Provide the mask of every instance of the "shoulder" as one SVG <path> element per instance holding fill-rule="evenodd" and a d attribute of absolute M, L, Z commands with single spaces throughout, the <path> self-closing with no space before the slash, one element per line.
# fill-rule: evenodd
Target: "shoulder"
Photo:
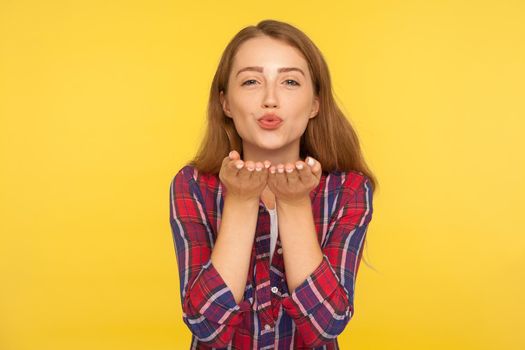
<path fill-rule="evenodd" d="M 220 181 L 217 175 L 205 173 L 200 172 L 197 168 L 189 164 L 186 164 L 176 173 L 172 180 L 172 184 L 183 183 L 186 185 L 194 184 L 198 185 L 202 189 L 211 188 L 215 188 L 220 185 Z"/>
<path fill-rule="evenodd" d="M 171 186 L 176 186 L 180 184 L 186 184 L 190 182 L 193 177 L 193 167 L 192 167 L 188 165 L 184 165 L 183 167 L 179 169 L 175 175 L 173 177 L 171 181 Z"/>
<path fill-rule="evenodd" d="M 344 191 L 348 192 L 353 193 L 359 192 L 368 189 L 366 188 L 370 189 L 371 185 L 370 179 L 363 173 L 359 171 L 354 170 L 346 171 L 334 170 L 334 171 L 323 173 L 320 183 L 322 189 L 330 191 L 334 190 L 339 191 Z"/>

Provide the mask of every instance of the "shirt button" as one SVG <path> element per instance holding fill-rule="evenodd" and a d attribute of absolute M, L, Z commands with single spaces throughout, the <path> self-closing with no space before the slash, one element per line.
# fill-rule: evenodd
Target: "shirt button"
<path fill-rule="evenodd" d="M 267 324 L 264 326 L 265 330 L 270 330 L 273 328 L 268 324 Z"/>
<path fill-rule="evenodd" d="M 277 293 L 278 292 L 278 288 L 274 286 L 274 287 L 271 288 L 271 290 L 273 293 Z"/>
<path fill-rule="evenodd" d="M 277 254 L 282 254 L 282 248 L 278 248 L 277 252 L 279 253 Z"/>

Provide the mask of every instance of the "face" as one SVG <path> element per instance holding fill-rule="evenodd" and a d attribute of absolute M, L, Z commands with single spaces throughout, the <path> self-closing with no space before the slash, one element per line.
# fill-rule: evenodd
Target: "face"
<path fill-rule="evenodd" d="M 300 139 L 305 130 L 309 120 L 317 115 L 319 108 L 319 100 L 315 95 L 307 62 L 297 49 L 281 41 L 266 36 L 250 39 L 242 44 L 237 51 L 229 77 L 228 92 L 225 96 L 222 91 L 220 97 L 223 110 L 227 117 L 232 118 L 236 129 L 243 141 L 244 156 L 247 150 L 254 155 L 264 156 L 269 151 L 280 151 L 282 158 L 294 158 L 298 159 Z M 284 121 L 275 129 L 266 129 L 259 124 L 258 119 L 267 113 L 274 113 Z M 282 68 L 294 68 L 290 70 L 282 70 Z"/>

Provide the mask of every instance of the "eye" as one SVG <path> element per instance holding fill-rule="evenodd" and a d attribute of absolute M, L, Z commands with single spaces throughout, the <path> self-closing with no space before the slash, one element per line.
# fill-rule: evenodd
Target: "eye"
<path fill-rule="evenodd" d="M 293 86 L 300 86 L 300 84 L 296 81 L 292 79 L 288 79 L 284 81 L 288 82 L 292 82 L 295 83 L 291 85 Z"/>
<path fill-rule="evenodd" d="M 241 84 L 242 86 L 247 85 L 253 85 L 251 84 L 246 84 L 249 82 L 255 82 L 257 81 L 253 79 L 249 79 L 251 80 L 248 80 L 244 82 Z"/>

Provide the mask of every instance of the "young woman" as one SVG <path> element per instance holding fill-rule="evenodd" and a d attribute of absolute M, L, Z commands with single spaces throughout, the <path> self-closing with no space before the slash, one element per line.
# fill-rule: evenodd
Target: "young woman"
<path fill-rule="evenodd" d="M 192 332 L 191 349 L 339 349 L 337 338 L 354 314 L 354 290 L 368 225 L 372 217 L 372 199 L 376 181 L 363 159 L 356 133 L 334 101 L 328 67 L 319 50 L 304 33 L 289 24 L 273 20 L 264 20 L 239 32 L 225 48 L 211 87 L 208 112 L 208 129 L 196 157 L 176 174 L 170 186 L 170 221 L 178 263 L 183 320 Z"/>

